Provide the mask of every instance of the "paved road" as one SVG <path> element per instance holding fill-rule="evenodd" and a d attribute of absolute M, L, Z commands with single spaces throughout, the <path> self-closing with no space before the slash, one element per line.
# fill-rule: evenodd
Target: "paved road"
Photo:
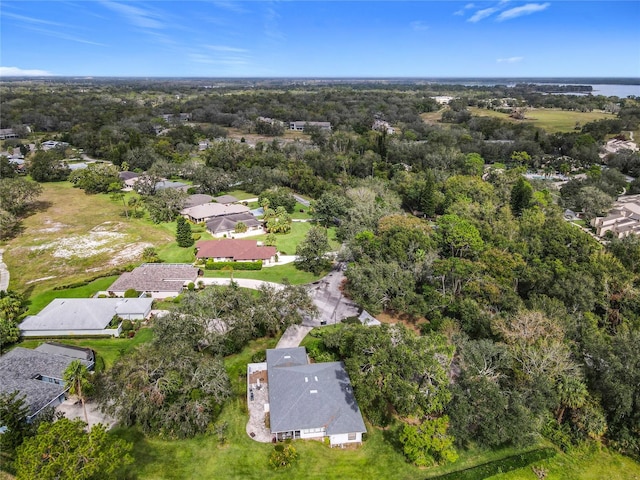
<path fill-rule="evenodd" d="M 0 248 L 0 291 L 7 291 L 9 286 L 10 275 L 6 265 L 3 261 L 2 257 L 3 257 L 4 250 Z"/>
<path fill-rule="evenodd" d="M 306 207 L 309 207 L 311 202 L 298 195 L 294 194 L 293 195 L 297 202 Z"/>

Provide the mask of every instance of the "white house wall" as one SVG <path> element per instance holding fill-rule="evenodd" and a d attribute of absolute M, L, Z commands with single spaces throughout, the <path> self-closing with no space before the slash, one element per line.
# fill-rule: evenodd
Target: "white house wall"
<path fill-rule="evenodd" d="M 116 329 L 107 329 L 97 330 L 93 329 L 87 330 L 39 330 L 21 331 L 21 335 L 24 337 L 56 337 L 79 336 L 109 336 L 118 337 L 121 332 L 120 326 Z"/>
<path fill-rule="evenodd" d="M 336 445 L 354 443 L 362 443 L 362 433 L 357 432 L 355 436 L 355 440 L 348 440 L 348 433 L 343 434 L 329 435 L 331 445 Z"/>

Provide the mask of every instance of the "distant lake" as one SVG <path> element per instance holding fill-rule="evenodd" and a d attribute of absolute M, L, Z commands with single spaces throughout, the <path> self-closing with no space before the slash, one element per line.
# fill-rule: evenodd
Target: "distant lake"
<path fill-rule="evenodd" d="M 640 85 L 625 85 L 603 84 L 594 84 L 592 94 L 594 95 L 617 96 L 623 98 L 633 95 L 640 98 Z"/>

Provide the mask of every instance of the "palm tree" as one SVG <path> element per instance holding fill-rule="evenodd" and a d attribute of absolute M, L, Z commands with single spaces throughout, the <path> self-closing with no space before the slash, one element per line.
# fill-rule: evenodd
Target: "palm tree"
<path fill-rule="evenodd" d="M 69 388 L 68 392 L 72 395 L 76 395 L 81 401 L 85 419 L 85 423 L 89 424 L 85 401 L 86 394 L 90 387 L 90 373 L 86 366 L 79 360 L 73 360 L 64 371 L 63 378 L 64 382 Z"/>
<path fill-rule="evenodd" d="M 559 381 L 557 385 L 557 389 L 559 396 L 560 404 L 557 411 L 557 419 L 558 423 L 561 423 L 566 409 L 575 409 L 583 407 L 587 401 L 588 393 L 586 386 L 580 379 L 568 376 Z"/>

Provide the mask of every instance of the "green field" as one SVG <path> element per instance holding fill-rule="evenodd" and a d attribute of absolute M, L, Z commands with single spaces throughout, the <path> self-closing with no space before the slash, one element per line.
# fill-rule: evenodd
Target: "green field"
<path fill-rule="evenodd" d="M 475 116 L 487 116 L 499 118 L 515 123 L 520 122 L 530 123 L 545 130 L 550 133 L 574 131 L 577 124 L 581 127 L 587 123 L 601 119 L 612 119 L 617 117 L 613 114 L 597 111 L 587 112 L 570 111 L 555 109 L 529 109 L 526 113 L 526 120 L 515 120 L 505 113 L 495 111 L 476 107 L 469 107 L 469 111 Z"/>
<path fill-rule="evenodd" d="M 28 301 L 28 309 L 27 314 L 32 315 L 36 314 L 49 304 L 54 298 L 90 298 L 98 292 L 106 290 L 119 276 L 109 276 L 97 279 L 83 286 L 61 290 L 52 290 L 44 291 L 38 294 L 31 296 Z"/>
<path fill-rule="evenodd" d="M 184 251 L 191 253 L 192 249 L 182 249 L 178 252 L 171 248 L 175 245 L 175 224 L 154 224 L 145 217 L 140 219 L 126 218 L 123 214 L 122 203 L 111 200 L 108 195 L 87 195 L 82 190 L 74 188 L 69 182 L 43 183 L 43 193 L 39 198 L 39 207 L 34 213 L 23 220 L 24 231 L 18 236 L 3 244 L 5 249 L 4 260 L 10 272 L 10 288 L 33 296 L 58 286 L 96 277 L 117 267 L 140 263 L 142 251 L 146 246 L 154 246 L 166 260 L 176 260 Z"/>

